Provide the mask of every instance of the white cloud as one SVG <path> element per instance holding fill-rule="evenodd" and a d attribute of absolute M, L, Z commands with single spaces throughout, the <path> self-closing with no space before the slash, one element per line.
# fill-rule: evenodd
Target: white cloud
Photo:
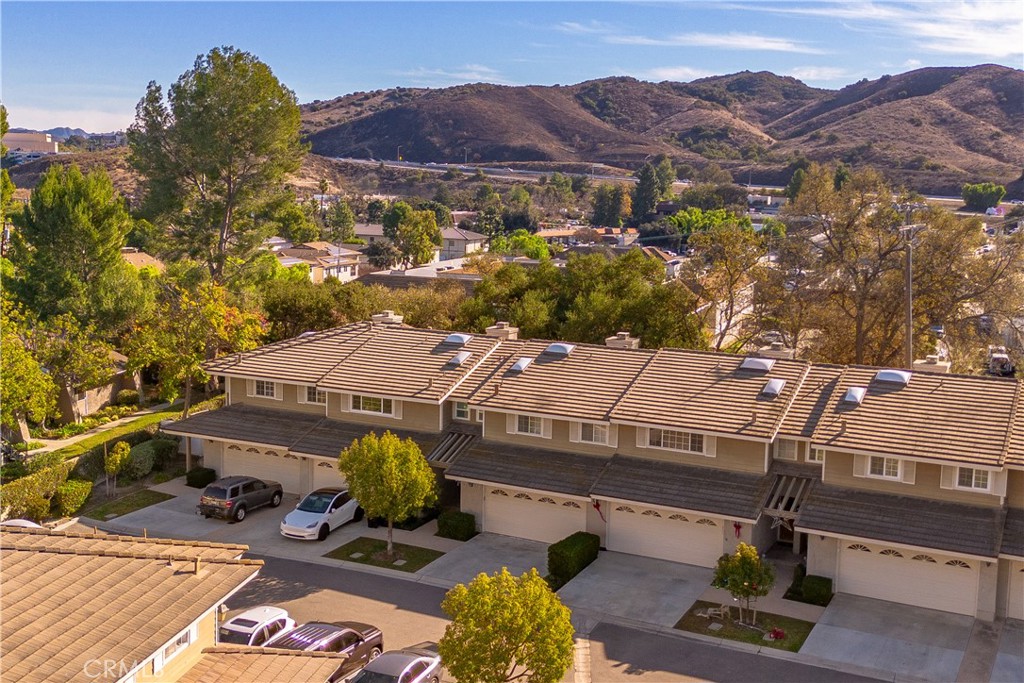
<path fill-rule="evenodd" d="M 817 82 L 848 81 L 854 78 L 854 74 L 846 69 L 840 67 L 818 66 L 802 66 L 791 69 L 787 74 L 804 82 Z"/>
<path fill-rule="evenodd" d="M 653 68 L 636 74 L 637 77 L 649 80 L 658 81 L 682 81 L 684 82 L 713 75 L 713 72 L 698 68 L 686 66 L 666 66 Z"/>
<path fill-rule="evenodd" d="M 909 68 L 917 68 L 922 65 L 922 61 L 917 59 L 907 59 L 903 64 L 904 67 Z"/>
<path fill-rule="evenodd" d="M 705 47 L 731 50 L 766 51 L 808 54 L 821 54 L 825 52 L 799 41 L 782 38 L 733 32 L 725 34 L 690 33 L 674 35 L 664 38 L 654 38 L 646 36 L 607 36 L 604 41 L 615 44 L 651 46 L 684 47 Z"/>
<path fill-rule="evenodd" d="M 435 87 L 461 84 L 473 82 L 481 82 L 508 85 L 512 83 L 502 77 L 499 71 L 485 65 L 473 64 L 467 64 L 462 66 L 448 69 L 420 67 L 409 71 L 397 72 L 398 75 L 410 78 L 415 85 Z"/>
<path fill-rule="evenodd" d="M 575 22 L 561 22 L 554 26 L 555 30 L 565 33 L 572 34 L 595 35 L 612 33 L 615 29 L 611 24 L 594 20 L 585 23 Z"/>

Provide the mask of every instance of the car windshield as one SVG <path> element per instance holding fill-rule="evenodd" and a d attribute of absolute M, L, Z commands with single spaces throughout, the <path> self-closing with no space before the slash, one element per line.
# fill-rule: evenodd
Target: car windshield
<path fill-rule="evenodd" d="M 224 628 L 220 628 L 219 643 L 237 644 L 242 645 L 248 645 L 251 634 L 243 633 Z"/>
<path fill-rule="evenodd" d="M 327 511 L 335 496 L 335 493 L 319 492 L 314 492 L 307 495 L 300 503 L 297 509 L 301 511 L 316 513 L 322 513 Z"/>
<path fill-rule="evenodd" d="M 371 671 L 364 669 L 348 682 L 350 683 L 397 683 L 398 677 L 392 675 Z"/>
<path fill-rule="evenodd" d="M 207 497 L 219 499 L 227 499 L 227 490 L 222 487 L 208 486 L 205 491 L 203 495 Z"/>

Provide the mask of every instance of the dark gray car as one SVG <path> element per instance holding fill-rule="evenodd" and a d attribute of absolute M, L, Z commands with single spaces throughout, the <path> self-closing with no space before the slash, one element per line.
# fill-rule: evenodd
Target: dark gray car
<path fill-rule="evenodd" d="M 243 520 L 249 511 L 267 505 L 274 507 L 280 506 L 283 496 L 283 490 L 280 482 L 266 481 L 247 476 L 230 476 L 218 480 L 207 486 L 197 507 L 197 513 L 208 518 L 212 516 L 233 520 L 239 522 Z"/>
<path fill-rule="evenodd" d="M 441 659 L 437 652 L 437 643 L 425 642 L 405 649 L 386 652 L 367 664 L 349 683 L 438 683 L 441 677 Z"/>

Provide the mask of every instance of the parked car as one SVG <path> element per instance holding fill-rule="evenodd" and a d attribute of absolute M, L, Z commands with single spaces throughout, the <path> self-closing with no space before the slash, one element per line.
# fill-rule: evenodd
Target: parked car
<path fill-rule="evenodd" d="M 325 540 L 331 531 L 351 521 L 360 521 L 363 516 L 363 511 L 356 500 L 351 497 L 347 489 L 334 487 L 315 490 L 304 497 L 293 511 L 287 514 L 280 524 L 280 531 L 283 536 L 305 540 Z"/>
<path fill-rule="evenodd" d="M 208 517 L 218 517 L 241 522 L 249 511 L 267 505 L 274 507 L 280 506 L 283 496 L 283 490 L 280 483 L 272 481 L 264 481 L 250 476 L 230 476 L 218 480 L 208 485 L 201 497 L 196 513 Z"/>
<path fill-rule="evenodd" d="M 261 646 L 271 639 L 294 628 L 296 623 L 284 609 L 272 606 L 260 606 L 245 611 L 225 621 L 218 630 L 218 643 L 224 643 L 254 646 Z"/>
<path fill-rule="evenodd" d="M 405 649 L 385 652 L 368 664 L 348 682 L 350 683 L 438 683 L 441 676 L 441 659 L 437 651 L 437 643 L 425 642 Z"/>
<path fill-rule="evenodd" d="M 378 657 L 383 651 L 382 631 L 374 626 L 356 622 L 311 622 L 281 634 L 264 644 L 267 647 L 300 651 L 342 653 L 349 656 L 329 680 L 336 681 L 361 668 Z"/>
<path fill-rule="evenodd" d="M 8 519 L 0 522 L 0 526 L 27 528 L 45 528 L 43 526 L 33 521 L 22 519 Z"/>

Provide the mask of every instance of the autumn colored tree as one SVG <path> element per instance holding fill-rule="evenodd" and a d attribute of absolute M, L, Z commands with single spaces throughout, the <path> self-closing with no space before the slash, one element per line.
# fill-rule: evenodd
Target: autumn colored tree
<path fill-rule="evenodd" d="M 745 610 L 751 625 L 756 624 L 756 598 L 768 595 L 775 582 L 774 566 L 760 556 L 756 547 L 740 542 L 733 554 L 722 555 L 716 565 L 711 586 L 728 590 L 733 597 L 740 602 L 740 621 L 744 622 Z"/>

